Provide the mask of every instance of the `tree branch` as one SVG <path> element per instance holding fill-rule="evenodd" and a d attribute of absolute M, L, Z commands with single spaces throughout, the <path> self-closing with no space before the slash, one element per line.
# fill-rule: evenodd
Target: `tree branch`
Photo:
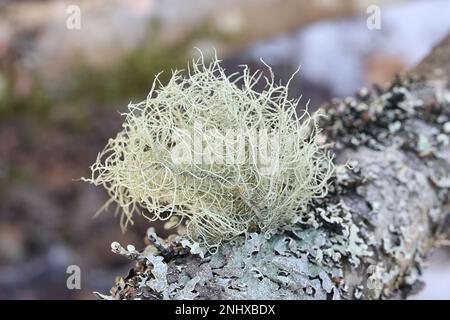
<path fill-rule="evenodd" d="M 253 233 L 246 239 L 223 245 L 217 254 L 211 255 L 202 251 L 198 244 L 173 236 L 165 240 L 158 239 L 152 231 L 148 236 L 152 243 L 142 253 L 132 248 L 125 249 L 116 243 L 112 250 L 137 262 L 126 278 L 120 278 L 110 292 L 112 296 L 98 295 L 102 298 L 119 299 L 290 299 L 376 299 L 407 295 L 420 288 L 420 276 L 424 258 L 447 234 L 450 223 L 450 95 L 449 86 L 450 64 L 450 35 L 418 66 L 397 79 L 388 89 L 375 88 L 373 92 L 363 89 L 353 98 L 333 102 L 323 108 L 328 117 L 323 122 L 323 139 L 331 144 L 336 156 L 337 170 L 327 197 L 310 204 L 306 219 L 296 219 L 276 234 L 268 235 Z M 164 252 L 158 253 L 158 248 L 164 248 Z"/>

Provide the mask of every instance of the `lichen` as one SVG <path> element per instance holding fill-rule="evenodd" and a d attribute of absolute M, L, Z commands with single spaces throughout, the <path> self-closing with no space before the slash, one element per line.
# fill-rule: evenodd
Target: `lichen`
<path fill-rule="evenodd" d="M 443 160 L 448 149 L 439 135 L 448 136 L 443 125 L 449 121 L 449 114 L 439 105 L 430 104 L 414 95 L 407 84 L 399 81 L 389 89 L 372 94 L 367 90 L 361 90 L 358 97 L 335 103 L 334 109 L 326 110 L 330 117 L 325 119 L 326 135 L 334 144 L 335 150 L 346 150 L 339 155 L 344 162 L 349 150 L 360 148 L 361 153 L 349 152 L 357 158 L 351 159 L 344 165 L 337 165 L 324 197 L 311 199 L 302 211 L 272 233 L 270 238 L 259 230 L 242 235 L 222 245 L 214 255 L 197 251 L 197 243 L 178 235 L 165 240 L 165 245 L 149 239 L 155 249 L 161 248 L 168 266 L 167 277 L 169 286 L 162 292 L 157 292 L 147 286 L 142 288 L 135 281 L 140 277 L 152 278 L 151 265 L 140 260 L 133 252 L 126 253 L 137 261 L 133 277 L 118 280 L 110 298 L 129 299 L 144 297 L 156 297 L 208 299 L 212 297 L 234 299 L 385 299 L 399 292 L 403 297 L 421 287 L 419 279 L 423 265 L 423 259 L 441 230 L 434 224 L 443 216 L 443 210 L 437 205 L 448 203 L 448 160 Z M 422 190 L 428 181 L 437 191 L 437 196 L 431 190 Z M 412 221 L 423 221 L 424 226 L 411 225 Z M 429 239 L 418 239 L 420 233 L 426 234 Z M 423 191 L 430 197 L 417 196 Z M 412 208 L 412 214 L 407 214 L 407 210 Z M 391 196 L 394 191 L 399 197 Z"/>
<path fill-rule="evenodd" d="M 392 211 L 400 210 L 407 207 L 404 193 L 416 194 L 421 191 L 413 187 L 412 179 L 422 179 L 415 171 L 421 161 L 426 168 L 423 173 L 435 188 L 440 203 L 449 203 L 448 166 L 448 148 L 450 136 L 446 124 L 450 118 L 448 95 L 448 91 L 437 91 L 438 96 L 429 98 L 430 89 L 422 83 L 398 77 L 388 89 L 377 88 L 373 91 L 361 90 L 355 98 L 348 98 L 341 101 L 337 100 L 325 107 L 328 117 L 323 119 L 327 137 L 333 143 L 336 150 L 352 149 L 364 150 L 363 154 L 369 159 L 363 159 L 365 170 L 361 179 L 370 183 L 356 188 L 356 194 L 364 199 L 369 212 L 360 214 L 369 229 L 377 224 L 377 216 L 390 217 L 397 226 L 391 225 L 388 230 L 380 230 L 375 236 L 364 230 L 360 233 L 365 239 L 366 244 L 372 244 L 380 261 L 373 260 L 367 269 L 368 274 L 364 284 L 354 290 L 353 297 L 358 299 L 366 297 L 374 299 L 390 297 L 397 290 L 401 289 L 403 294 L 413 291 L 418 285 L 418 280 L 423 262 L 423 256 L 428 244 L 423 242 L 413 250 L 416 239 L 410 237 L 416 233 L 404 228 L 411 222 L 400 219 L 408 215 L 399 214 L 397 219 Z M 442 215 L 442 209 L 434 207 L 424 211 L 432 222 L 436 224 Z M 348 177 L 348 171 L 336 170 L 337 180 L 344 185 Z M 392 199 L 387 197 L 386 186 L 394 187 L 397 196 Z M 379 167 L 380 158 L 390 163 L 388 167 Z M 378 159 L 370 159 L 372 155 L 376 155 L 380 150 L 384 153 Z M 394 180 L 382 181 L 381 176 L 394 177 Z M 387 198 L 396 203 L 388 203 Z M 411 158 L 406 160 L 405 153 Z M 423 210 L 418 203 L 418 210 Z M 437 237 L 437 233 L 429 236 Z M 371 239 L 366 238 L 369 233 Z"/>
<path fill-rule="evenodd" d="M 342 185 L 338 184 L 335 176 L 332 183 L 332 192 L 322 199 L 316 199 L 308 207 L 309 217 L 302 220 L 297 216 L 267 239 L 264 233 L 253 232 L 238 238 L 232 243 L 224 243 L 214 255 L 197 249 L 201 247 L 199 243 L 194 243 L 182 236 L 174 235 L 165 240 L 157 239 L 152 230 L 147 233 L 152 248 L 162 248 L 168 258 L 167 280 L 168 286 L 158 291 L 149 286 L 141 287 L 136 279 L 145 278 L 149 281 L 157 278 L 152 271 L 153 265 L 141 257 L 134 255 L 137 265 L 134 272 L 138 274 L 127 280 L 123 290 L 123 282 L 119 280 L 116 289 L 112 290 L 114 298 L 126 299 L 149 296 L 165 297 L 171 299 L 207 299 L 211 294 L 210 287 L 215 287 L 214 296 L 238 299 L 339 299 L 351 296 L 344 279 L 345 265 L 350 264 L 355 268 L 360 267 L 363 259 L 370 257 L 374 254 L 361 234 L 361 229 L 354 223 L 352 212 L 344 202 L 337 200 L 337 188 L 343 192 Z M 351 168 L 347 166 L 338 166 L 337 171 L 346 177 L 345 184 L 356 185 L 360 178 L 356 164 Z M 121 252 L 129 258 L 133 252 Z M 133 296 L 127 295 L 133 291 Z"/>
<path fill-rule="evenodd" d="M 155 81 L 146 101 L 130 105 L 122 129 L 108 144 L 92 166 L 92 177 L 84 180 L 105 187 L 110 197 L 109 203 L 117 204 L 122 213 L 121 225 L 125 229 L 137 213 L 152 221 L 169 219 L 175 216 L 179 218 L 179 224 L 185 223 L 187 236 L 194 242 L 200 242 L 211 250 L 216 250 L 220 244 L 252 231 L 260 231 L 269 236 L 294 217 L 303 215 L 310 200 L 326 195 L 333 168 L 331 156 L 315 141 L 320 130 L 316 122 L 320 114 L 309 115 L 306 110 L 300 117 L 296 112 L 299 100 L 288 99 L 288 86 L 276 85 L 273 76 L 265 79 L 266 87 L 261 93 L 252 89 L 261 80 L 262 72 L 250 73 L 249 68 L 245 66 L 241 73 L 230 76 L 226 75 L 217 58 L 207 65 L 202 57 L 191 64 L 187 76 L 180 71 L 174 71 L 168 85 L 158 87 Z"/>

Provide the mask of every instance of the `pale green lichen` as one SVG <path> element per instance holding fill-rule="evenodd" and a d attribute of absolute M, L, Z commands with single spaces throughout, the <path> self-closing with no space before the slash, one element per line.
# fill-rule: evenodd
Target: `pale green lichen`
<path fill-rule="evenodd" d="M 210 249 L 250 231 L 260 231 L 269 235 L 295 217 L 306 213 L 306 207 L 311 200 L 326 195 L 333 168 L 331 158 L 315 140 L 319 131 L 317 123 L 318 114 L 310 116 L 306 110 L 300 117 L 295 113 L 299 101 L 288 99 L 288 86 L 276 85 L 273 76 L 262 78 L 262 72 L 251 73 L 246 65 L 239 74 L 227 76 L 216 58 L 207 66 L 202 57 L 190 66 L 187 77 L 175 70 L 168 85 L 156 88 L 156 81 L 146 101 L 129 105 L 122 131 L 110 141 L 92 166 L 92 177 L 84 180 L 105 187 L 110 197 L 109 203 L 116 203 L 122 214 L 121 225 L 125 229 L 137 212 L 152 221 L 179 218 L 178 224 L 186 223 L 186 232 L 192 241 L 199 241 Z M 257 93 L 253 88 L 261 79 L 266 83 L 265 90 Z"/>
<path fill-rule="evenodd" d="M 215 255 L 197 250 L 199 243 L 174 235 L 165 240 L 156 241 L 153 232 L 148 232 L 150 243 L 163 248 L 170 246 L 173 251 L 168 256 L 168 267 L 166 276 L 168 286 L 161 291 L 135 284 L 132 279 L 127 280 L 128 286 L 124 290 L 121 282 L 117 283 L 118 295 L 114 289 L 114 296 L 127 299 L 135 296 L 175 299 L 207 299 L 212 296 L 220 298 L 225 297 L 229 299 L 340 299 L 352 296 L 367 297 L 365 293 L 351 291 L 344 279 L 346 266 L 365 270 L 368 258 L 372 257 L 374 252 L 367 237 L 363 235 L 364 227 L 354 222 L 352 212 L 344 200 L 337 196 L 344 191 L 343 186 L 356 186 L 362 178 L 358 164 L 354 161 L 349 165 L 336 167 L 337 174 L 332 180 L 330 191 L 325 198 L 313 200 L 306 210 L 307 214 L 297 215 L 268 239 L 261 233 L 254 232 L 236 239 L 234 243 L 223 244 Z M 135 279 L 142 275 L 149 279 L 156 277 L 150 271 L 153 265 L 146 259 L 140 260 L 137 256 L 138 263 Z"/>
<path fill-rule="evenodd" d="M 329 135 L 335 138 L 335 148 L 362 147 L 366 157 L 349 161 L 348 165 L 338 165 L 325 198 L 314 198 L 287 223 L 279 228 L 269 240 L 261 233 L 250 233 L 222 245 L 214 256 L 200 250 L 201 246 L 198 242 L 175 236 L 166 240 L 166 245 L 149 238 L 150 243 L 158 247 L 168 266 L 166 274 L 155 275 L 151 272 L 152 264 L 144 257 L 137 256 L 134 250 L 121 253 L 138 261 L 133 277 L 118 281 L 112 292 L 113 298 L 132 299 L 137 297 L 199 299 L 217 298 L 238 299 L 335 299 L 343 298 L 376 299 L 392 297 L 395 293 L 408 294 L 417 286 L 427 244 L 417 242 L 416 233 L 406 227 L 411 221 L 403 213 L 413 201 L 418 208 L 429 208 L 410 195 L 419 194 L 421 184 L 408 185 L 418 174 L 398 149 L 400 138 L 405 138 L 400 148 L 415 152 L 422 161 L 436 157 L 443 151 L 439 136 L 446 133 L 443 125 L 450 120 L 448 114 L 426 120 L 439 123 L 439 129 L 421 138 L 416 132 L 428 132 L 428 130 L 415 130 L 427 116 L 422 110 L 423 104 L 402 86 L 371 98 L 363 91 L 359 100 L 350 99 L 330 111 Z M 434 170 L 421 178 L 425 181 L 428 174 L 429 179 L 438 190 L 448 194 L 447 166 L 442 170 Z M 156 276 L 167 279 L 168 286 L 160 291 L 141 285 L 140 277 L 153 280 Z M 434 207 L 429 212 L 429 219 L 437 220 L 443 211 Z M 377 160 L 378 152 L 365 153 L 369 150 L 383 150 L 382 161 Z M 391 186 L 395 186 L 396 197 L 388 197 Z M 165 252 L 168 245 L 173 249 L 167 256 Z M 170 221 L 169 225 L 175 225 L 180 221 Z M 387 159 L 389 165 L 380 167 Z M 390 178 L 385 181 L 379 177 Z"/>

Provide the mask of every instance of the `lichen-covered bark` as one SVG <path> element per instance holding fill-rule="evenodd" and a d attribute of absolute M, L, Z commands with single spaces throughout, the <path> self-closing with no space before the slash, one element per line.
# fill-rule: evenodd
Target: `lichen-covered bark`
<path fill-rule="evenodd" d="M 450 223 L 450 95 L 448 76 L 450 72 L 449 37 L 419 66 L 396 80 L 389 89 L 362 90 L 353 98 L 333 102 L 324 108 L 327 117 L 323 124 L 323 140 L 330 145 L 336 155 L 337 170 L 327 197 L 310 203 L 308 211 L 275 234 L 252 234 L 247 238 L 223 245 L 217 254 L 210 255 L 197 244 L 177 236 L 164 240 L 160 239 L 150 230 L 147 236 L 149 245 L 144 252 L 137 252 L 132 246 L 125 249 L 117 243 L 112 244 L 113 251 L 136 261 L 136 265 L 126 277 L 118 279 L 109 296 L 99 294 L 101 298 L 125 299 L 374 299 L 405 296 L 420 287 L 420 276 L 423 260 L 446 234 Z"/>

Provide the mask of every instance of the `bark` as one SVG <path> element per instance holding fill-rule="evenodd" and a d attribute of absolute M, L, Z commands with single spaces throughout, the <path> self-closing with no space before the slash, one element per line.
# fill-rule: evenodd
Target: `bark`
<path fill-rule="evenodd" d="M 274 235 L 252 234 L 246 239 L 223 245 L 217 254 L 211 255 L 202 251 L 198 245 L 174 236 L 162 241 L 150 230 L 147 236 L 148 247 L 141 253 L 130 247 L 126 249 L 113 242 L 113 251 L 136 261 L 136 265 L 126 277 L 118 279 L 109 296 L 98 294 L 101 298 L 116 299 L 297 299 L 371 299 L 404 297 L 421 287 L 420 275 L 425 257 L 447 237 L 450 223 L 450 85 L 450 35 L 418 66 L 397 78 L 388 89 L 383 89 L 375 86 L 373 92 L 362 88 L 355 97 L 332 102 L 323 108 L 328 117 L 323 122 L 323 137 L 335 152 L 337 167 L 331 190 L 325 198 L 312 202 L 309 211 Z"/>

